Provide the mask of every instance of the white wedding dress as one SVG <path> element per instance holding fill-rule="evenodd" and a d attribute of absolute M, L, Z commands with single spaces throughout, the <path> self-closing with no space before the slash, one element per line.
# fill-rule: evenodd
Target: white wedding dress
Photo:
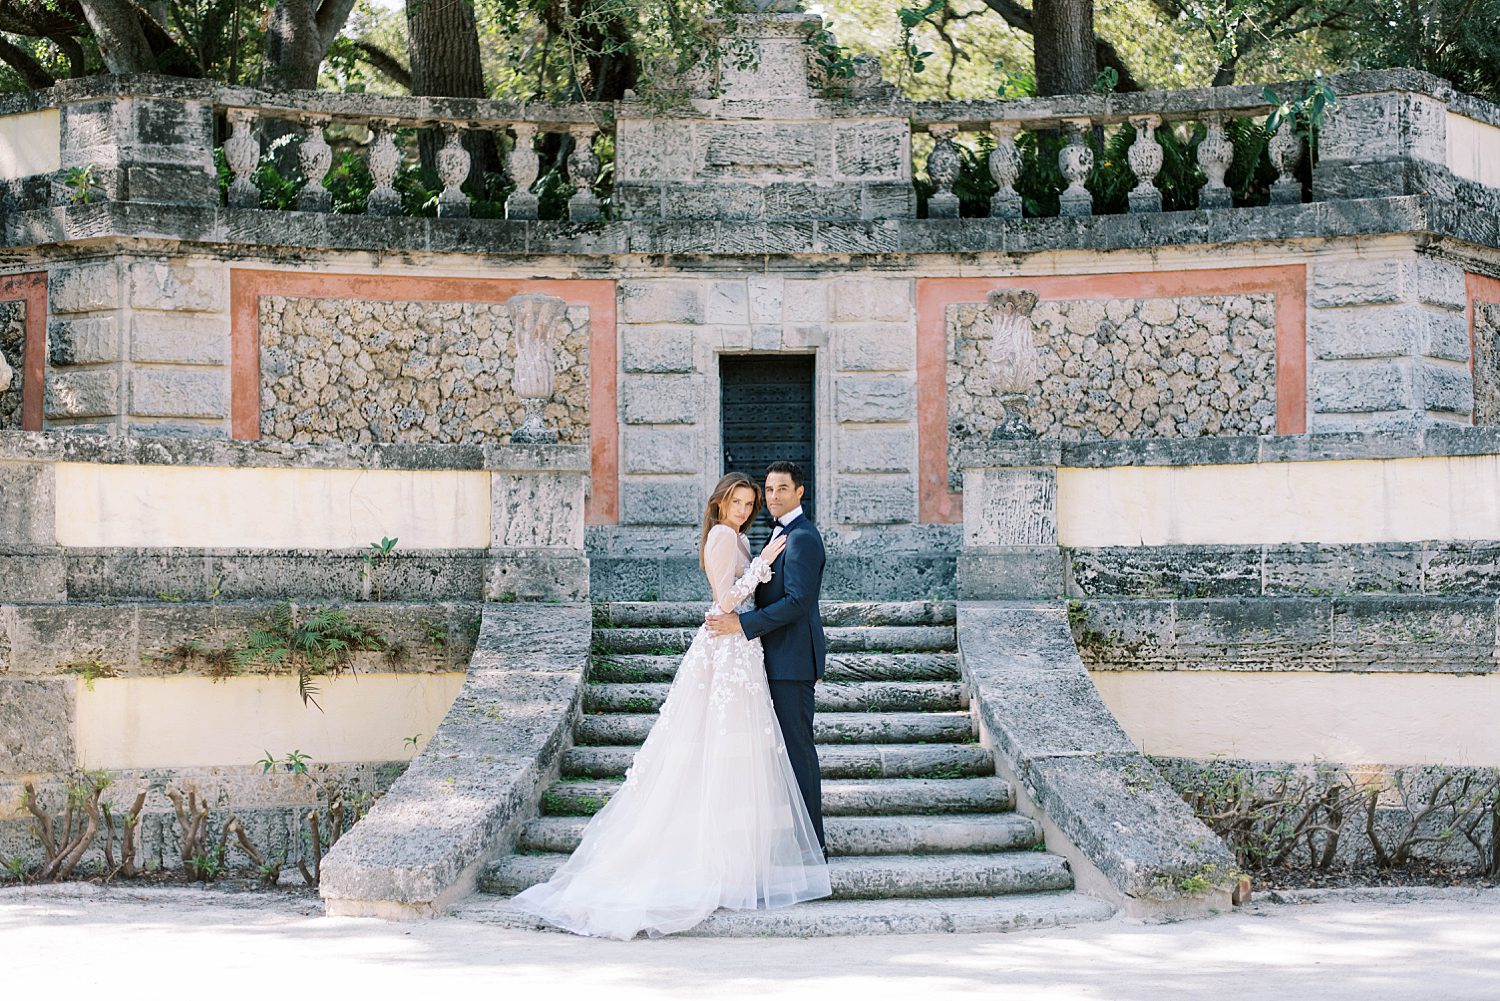
<path fill-rule="evenodd" d="M 829 873 L 787 755 L 770 697 L 760 642 L 737 633 L 719 637 L 700 627 L 681 663 L 658 718 L 627 773 L 622 787 L 588 823 L 579 847 L 549 881 L 526 889 L 513 899 L 522 910 L 578 934 L 628 940 L 643 930 L 653 937 L 692 928 L 717 909 L 775 908 L 831 895 Z M 746 538 L 720 524 L 711 529 L 705 547 L 705 562 L 717 609 L 748 609 L 755 586 L 772 574 L 760 558 L 751 561 Z"/>

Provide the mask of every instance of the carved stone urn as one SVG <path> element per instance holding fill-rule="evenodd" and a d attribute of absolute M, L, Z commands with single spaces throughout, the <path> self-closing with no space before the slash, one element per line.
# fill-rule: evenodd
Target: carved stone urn
<path fill-rule="evenodd" d="M 988 293 L 987 300 L 990 316 L 988 330 L 991 343 L 988 354 L 990 386 L 1000 400 L 1002 409 L 1000 420 L 991 434 L 991 440 L 1036 439 L 1038 434 L 1015 408 L 1042 376 L 1041 364 L 1034 342 L 1031 317 L 1038 300 L 1038 294 L 1029 290 L 1005 290 Z"/>
<path fill-rule="evenodd" d="M 541 444 L 558 442 L 558 432 L 545 426 L 542 409 L 553 395 L 555 382 L 554 344 L 557 336 L 556 329 L 565 316 L 567 305 L 561 298 L 539 294 L 520 294 L 508 300 L 516 346 L 516 356 L 512 375 L 514 389 L 524 402 L 525 414 L 522 425 L 511 434 L 512 443 Z"/>

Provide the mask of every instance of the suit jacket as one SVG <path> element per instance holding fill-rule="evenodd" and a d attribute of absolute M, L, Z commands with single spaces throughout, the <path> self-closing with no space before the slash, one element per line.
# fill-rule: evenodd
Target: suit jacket
<path fill-rule="evenodd" d="M 819 608 L 819 597 L 825 562 L 825 550 L 819 531 L 804 515 L 785 527 L 787 546 L 771 567 L 773 574 L 771 580 L 758 586 L 755 595 L 756 610 L 740 613 L 740 623 L 746 638 L 762 638 L 767 678 L 772 681 L 814 681 L 823 678 L 826 656 L 826 643 Z"/>

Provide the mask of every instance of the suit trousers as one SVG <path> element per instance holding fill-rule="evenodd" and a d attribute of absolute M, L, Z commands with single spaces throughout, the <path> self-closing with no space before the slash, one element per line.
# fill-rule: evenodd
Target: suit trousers
<path fill-rule="evenodd" d="M 775 713 L 780 724 L 787 753 L 820 846 L 826 848 L 822 814 L 820 767 L 814 737 L 815 682 L 811 681 L 784 681 L 770 680 L 769 687 Z"/>

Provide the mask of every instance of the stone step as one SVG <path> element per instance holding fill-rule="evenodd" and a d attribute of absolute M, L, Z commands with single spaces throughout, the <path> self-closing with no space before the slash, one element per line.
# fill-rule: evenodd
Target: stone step
<path fill-rule="evenodd" d="M 902 602 L 825 602 L 820 603 L 820 613 L 825 626 L 922 625 L 952 625 L 956 620 L 955 604 L 951 602 L 916 601 Z M 618 628 L 661 627 L 695 627 L 703 622 L 706 602 L 596 602 L 594 606 L 594 623 L 596 627 Z"/>
<path fill-rule="evenodd" d="M 1104 902 L 1077 892 L 1046 892 L 999 896 L 869 900 L 821 900 L 773 910 L 719 911 L 695 927 L 673 937 L 810 937 L 905 934 L 973 933 L 992 934 L 1063 926 L 1109 919 L 1114 910 Z M 516 929 L 557 930 L 515 907 L 508 899 L 480 892 L 461 903 L 451 912 L 456 918 Z"/>
<path fill-rule="evenodd" d="M 960 675 L 957 653 L 844 653 L 828 655 L 825 671 L 825 683 L 860 681 L 959 681 Z M 671 681 L 682 659 L 680 654 L 661 655 L 649 654 L 605 654 L 593 656 L 589 676 L 591 682 L 622 682 L 645 683 Z"/>
<path fill-rule="evenodd" d="M 815 739 L 821 744 L 900 743 L 970 743 L 975 735 L 973 719 L 968 712 L 932 712 L 878 713 L 821 713 L 814 720 Z M 581 746 L 637 745 L 641 744 L 658 718 L 657 714 L 602 713 L 584 715 L 575 732 L 575 742 Z"/>
<path fill-rule="evenodd" d="M 923 652 L 930 651 L 951 652 L 956 646 L 956 629 L 952 626 L 853 626 L 825 628 L 828 652 L 884 651 L 889 652 Z M 642 628 L 594 628 L 593 633 L 593 652 L 598 653 L 639 653 L 670 654 L 683 652 L 689 647 L 697 628 L 646 627 Z"/>
<path fill-rule="evenodd" d="M 966 695 L 961 685 L 950 682 L 871 681 L 846 683 L 826 682 L 815 687 L 816 712 L 878 712 L 959 710 L 966 706 Z M 585 686 L 584 711 L 590 713 L 624 712 L 641 713 L 658 711 L 667 698 L 671 685 L 666 683 L 595 683 Z"/>
<path fill-rule="evenodd" d="M 818 750 L 822 776 L 826 778 L 967 777 L 993 774 L 993 759 L 989 751 L 976 744 L 824 744 Z M 563 753 L 561 766 L 562 774 L 569 777 L 605 778 L 621 777 L 632 763 L 638 746 L 573 747 Z"/>
<path fill-rule="evenodd" d="M 926 855 L 874 855 L 831 858 L 829 866 L 834 899 L 872 899 L 986 896 L 1072 889 L 1072 875 L 1064 858 L 1045 852 L 1003 852 Z M 563 853 L 505 855 L 482 870 L 478 888 L 491 893 L 512 895 L 550 878 L 569 856 Z"/>
<path fill-rule="evenodd" d="M 898 778 L 889 779 L 835 780 L 822 783 L 823 812 L 827 816 L 871 816 L 887 814 L 939 814 L 1000 812 L 1012 810 L 1014 803 L 1011 783 L 997 777 L 970 777 L 953 779 Z M 542 812 L 550 816 L 587 816 L 597 812 L 622 786 L 621 780 L 598 779 L 594 780 L 567 780 L 553 783 L 542 796 Z"/>
<path fill-rule="evenodd" d="M 1031 848 L 1040 842 L 1041 832 L 1035 821 L 1015 813 L 944 815 L 831 816 L 825 819 L 825 830 L 829 851 L 834 856 L 1008 851 Z M 580 842 L 588 817 L 540 817 L 527 824 L 518 839 L 517 848 L 525 852 L 572 852 Z"/>

